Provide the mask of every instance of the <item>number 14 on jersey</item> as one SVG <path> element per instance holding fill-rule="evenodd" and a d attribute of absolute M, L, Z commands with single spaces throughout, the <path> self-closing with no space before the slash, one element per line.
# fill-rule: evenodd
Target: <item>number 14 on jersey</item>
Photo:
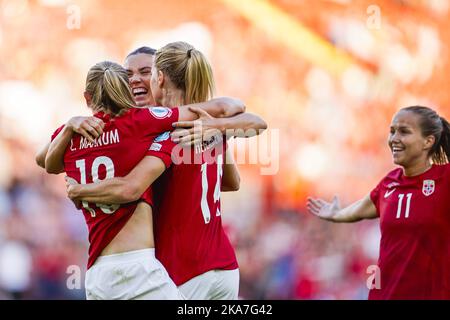
<path fill-rule="evenodd" d="M 208 183 L 207 171 L 208 165 L 207 163 L 203 163 L 201 167 L 202 177 L 202 187 L 201 208 L 205 224 L 209 224 L 211 217 L 211 211 L 208 204 L 207 198 L 208 188 L 209 188 Z M 214 206 L 220 200 L 221 184 L 221 178 L 223 174 L 223 156 L 221 153 L 217 158 L 217 172 L 215 172 L 216 176 L 216 181 L 213 198 L 214 202 Z M 221 214 L 219 209 L 216 210 L 216 216 L 220 216 Z"/>

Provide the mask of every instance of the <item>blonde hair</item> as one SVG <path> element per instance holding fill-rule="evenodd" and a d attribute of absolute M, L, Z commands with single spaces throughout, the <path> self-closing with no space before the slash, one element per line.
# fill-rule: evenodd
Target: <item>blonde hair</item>
<path fill-rule="evenodd" d="M 92 96 L 91 105 L 93 111 L 105 111 L 113 114 L 114 115 L 121 115 L 129 109 L 135 107 L 135 105 L 129 84 L 127 72 L 123 67 L 116 63 L 108 61 L 103 61 L 91 67 L 87 75 L 85 91 Z"/>
<path fill-rule="evenodd" d="M 185 104 L 189 104 L 203 102 L 212 98 L 215 88 L 213 73 L 210 65 L 203 53 L 197 50 L 191 45 L 185 42 L 174 42 L 168 44 L 157 51 L 155 57 L 155 64 L 156 68 L 168 76 L 177 89 L 183 90 L 185 94 Z"/>

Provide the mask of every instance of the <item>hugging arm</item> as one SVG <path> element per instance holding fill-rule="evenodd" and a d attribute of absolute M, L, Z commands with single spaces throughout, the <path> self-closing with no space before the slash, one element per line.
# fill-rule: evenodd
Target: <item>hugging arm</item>
<path fill-rule="evenodd" d="M 246 138 L 261 134 L 265 130 L 267 129 L 267 124 L 262 118 L 255 114 L 251 113 L 242 113 L 226 119 L 217 119 L 217 128 L 224 134 L 230 133 L 230 136 Z"/>
<path fill-rule="evenodd" d="M 234 161 L 233 156 L 230 150 L 231 149 L 227 149 L 224 162 L 223 169 L 223 174 L 221 186 L 221 191 L 225 192 L 230 191 L 238 191 L 240 187 L 240 175 L 236 164 Z"/>
<path fill-rule="evenodd" d="M 171 135 L 174 142 L 179 143 L 185 147 L 201 143 L 201 142 L 210 140 L 212 136 L 219 135 L 226 135 L 227 138 L 234 137 L 242 137 L 246 138 L 261 134 L 267 127 L 266 123 L 262 118 L 255 114 L 251 113 L 241 113 L 228 118 L 215 118 L 203 110 L 198 108 L 190 107 L 189 109 L 199 115 L 196 121 L 179 121 L 173 125 L 177 128 Z"/>
<path fill-rule="evenodd" d="M 221 97 L 219 98 L 215 98 L 205 102 L 187 105 L 179 107 L 179 121 L 187 121 L 196 120 L 199 116 L 197 113 L 192 111 L 191 108 L 202 109 L 213 117 L 218 118 L 228 118 L 244 112 L 245 112 L 245 104 L 241 100 L 233 98 L 227 97 Z"/>
<path fill-rule="evenodd" d="M 63 156 L 64 152 L 67 147 L 74 132 L 79 133 L 91 142 L 96 138 L 102 134 L 104 126 L 104 122 L 95 117 L 74 117 L 69 120 L 64 128 L 57 137 L 38 152 L 35 159 L 38 165 L 46 169 L 48 173 L 58 174 L 64 171 L 63 160 Z M 219 118 L 224 117 L 230 117 L 236 115 L 245 111 L 245 105 L 241 100 L 227 97 L 220 97 L 205 102 L 179 107 L 179 121 L 186 121 L 198 119 L 198 114 L 190 110 L 190 107 L 195 107 L 204 110 L 214 116 Z"/>
<path fill-rule="evenodd" d="M 45 168 L 47 173 L 54 174 L 58 174 L 64 171 L 64 163 L 63 159 L 64 157 L 64 153 L 73 135 L 73 131 L 69 128 L 66 125 L 50 144 L 45 158 Z"/>
<path fill-rule="evenodd" d="M 141 160 L 133 170 L 123 177 L 118 177 L 84 185 L 80 184 L 71 184 L 67 185 L 67 189 L 68 197 L 75 201 L 84 201 L 103 204 L 118 204 L 132 202 L 138 200 L 144 192 L 166 169 L 164 162 L 159 158 L 152 156 L 146 156 Z"/>
<path fill-rule="evenodd" d="M 36 162 L 36 164 L 44 169 L 45 169 L 45 161 L 46 155 L 48 151 L 50 144 L 51 143 L 47 143 L 37 154 L 35 158 Z"/>
<path fill-rule="evenodd" d="M 104 126 L 103 121 L 95 117 L 84 117 L 74 117 L 70 119 L 56 137 L 42 149 L 39 152 L 36 157 L 36 161 L 38 165 L 46 169 L 47 172 L 53 174 L 58 174 L 64 171 L 64 163 L 63 159 L 64 153 L 72 137 L 74 132 L 79 133 L 91 142 L 96 138 L 102 134 Z"/>

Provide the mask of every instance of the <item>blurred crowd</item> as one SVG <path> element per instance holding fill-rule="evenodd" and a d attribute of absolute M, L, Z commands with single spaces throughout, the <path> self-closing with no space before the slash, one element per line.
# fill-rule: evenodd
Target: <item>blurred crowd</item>
<path fill-rule="evenodd" d="M 70 265 L 78 265 L 81 270 L 85 269 L 87 248 L 87 232 L 82 214 L 65 198 L 63 181 L 47 174 L 33 162 L 34 148 L 19 138 L 4 139 L 0 139 L 2 158 L 2 166 L 9 166 L 8 181 L 3 181 L 0 190 L 0 293 L 2 298 L 41 299 L 61 299 L 84 298 L 83 290 L 68 290 L 66 283 L 69 276 L 67 272 Z"/>
<path fill-rule="evenodd" d="M 71 116 L 89 113 L 82 103 L 83 86 L 87 69 L 96 62 L 107 59 L 121 62 L 128 52 L 142 45 L 157 47 L 174 40 L 189 41 L 208 55 L 214 69 L 219 94 L 243 98 L 249 111 L 260 114 L 280 135 L 271 150 L 279 170 L 273 175 L 261 175 L 261 164 L 240 164 L 242 183 L 239 192 L 222 194 L 224 224 L 236 249 L 241 273 L 241 299 L 367 299 L 368 267 L 377 263 L 379 235 L 378 221 L 368 221 L 350 225 L 329 223 L 309 215 L 304 206 L 309 195 L 330 199 L 336 193 L 345 205 L 367 194 L 393 165 L 385 142 L 391 117 L 400 107 L 412 104 L 422 104 L 435 108 L 448 119 L 450 115 L 450 53 L 450 0 L 414 1 L 377 0 L 381 24 L 368 24 L 368 19 L 378 11 L 369 8 L 373 1 L 299 1 L 281 0 L 267 1 L 269 9 L 259 11 L 255 1 L 253 16 L 246 13 L 242 0 L 184 1 L 167 0 L 161 3 L 140 0 L 130 5 L 120 1 L 71 1 L 81 13 L 80 27 L 68 28 L 67 19 L 75 10 L 68 10 L 69 2 L 62 0 L 55 1 L 0 0 L 0 299 L 85 299 L 83 286 L 88 247 L 87 232 L 83 216 L 66 197 L 63 177 L 47 175 L 33 160 L 37 150 L 45 144 L 54 130 Z M 236 153 L 249 149 L 249 144 L 261 145 L 271 135 L 266 132 L 262 138 L 234 142 Z M 81 287 L 69 286 L 72 266 L 80 269 Z M 323 53 L 323 59 L 316 61 L 314 54 Z"/>

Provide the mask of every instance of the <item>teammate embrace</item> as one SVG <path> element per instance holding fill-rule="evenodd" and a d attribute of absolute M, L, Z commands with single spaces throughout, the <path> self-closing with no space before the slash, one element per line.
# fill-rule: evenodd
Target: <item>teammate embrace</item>
<path fill-rule="evenodd" d="M 239 173 L 226 146 L 225 129 L 250 129 L 252 134 L 259 133 L 266 128 L 265 122 L 256 115 L 245 113 L 245 107 L 240 100 L 229 98 L 212 99 L 214 84 L 211 67 L 202 53 L 187 43 L 177 42 L 169 44 L 155 52 L 148 48 L 141 48 L 128 55 L 124 68 L 112 62 L 103 62 L 91 67 L 87 77 L 85 95 L 87 106 L 93 111 L 94 117 L 74 117 L 54 132 L 51 142 L 37 156 L 37 162 L 50 173 L 66 172 L 68 196 L 82 208 L 89 231 L 89 255 L 85 286 L 87 299 L 238 299 L 239 271 L 234 251 L 222 227 L 220 207 L 220 192 L 237 190 L 239 186 Z M 206 150 L 202 149 L 199 163 L 173 163 L 175 144 L 169 136 L 174 126 L 189 128 L 174 136 L 188 146 L 200 138 L 191 128 L 199 118 L 207 129 L 220 128 L 220 135 L 213 140 L 213 161 L 206 161 Z M 194 153 L 196 148 L 184 147 L 181 153 Z M 160 107 L 150 107 L 155 102 Z"/>

